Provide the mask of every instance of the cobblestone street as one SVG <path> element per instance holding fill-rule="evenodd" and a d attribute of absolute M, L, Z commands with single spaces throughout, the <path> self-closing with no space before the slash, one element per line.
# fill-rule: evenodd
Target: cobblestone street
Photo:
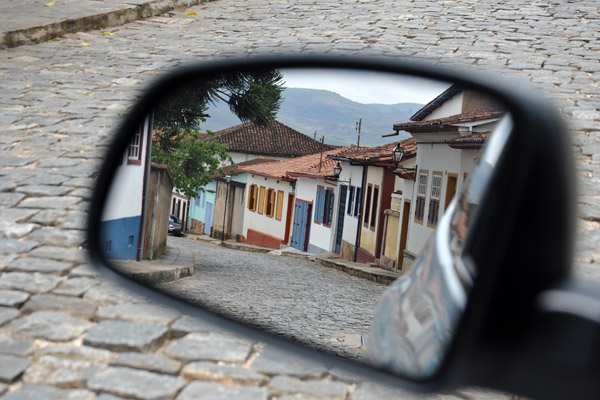
<path fill-rule="evenodd" d="M 179 246 L 191 248 L 196 257 L 196 272 L 190 277 L 159 285 L 158 287 L 193 303 L 205 305 L 212 309 L 232 316 L 259 327 L 267 328 L 274 332 L 347 357 L 356 358 L 361 356 L 360 335 L 367 335 L 380 295 L 387 286 L 367 280 L 353 277 L 310 261 L 259 253 L 249 253 L 203 243 L 183 238 L 169 237 L 169 242 Z"/>
<path fill-rule="evenodd" d="M 349 0 L 345 1 L 219 0 L 119 26 L 72 34 L 43 43 L 0 50 L 0 328 L 0 395 L 4 399 L 161 399 L 224 398 L 273 400 L 314 399 L 512 399 L 516 397 L 474 388 L 461 388 L 451 394 L 417 395 L 389 388 L 214 329 L 205 323 L 149 302 L 98 278 L 83 249 L 88 208 L 98 171 L 113 131 L 149 83 L 161 73 L 186 64 L 220 58 L 275 54 L 336 54 L 418 60 L 504 77 L 552 100 L 567 123 L 577 170 L 578 196 L 578 222 L 573 268 L 588 279 L 600 278 L 600 29 L 600 1 L 465 1 Z M 32 19 L 44 4 L 30 2 Z"/>

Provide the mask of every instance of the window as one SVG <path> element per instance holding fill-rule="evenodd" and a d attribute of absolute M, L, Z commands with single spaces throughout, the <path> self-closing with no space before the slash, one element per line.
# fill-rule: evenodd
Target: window
<path fill-rule="evenodd" d="M 274 189 L 269 189 L 268 188 L 267 193 L 265 200 L 265 215 L 269 217 L 273 217 L 274 211 L 275 197 L 275 193 Z"/>
<path fill-rule="evenodd" d="M 354 208 L 354 199 L 355 189 L 357 189 L 353 186 L 349 186 L 348 200 L 346 212 L 348 216 L 349 215 L 352 216 Z"/>
<path fill-rule="evenodd" d="M 365 200 L 365 204 L 364 211 L 365 209 L 364 222 L 364 226 L 368 226 L 369 224 L 369 218 L 370 214 L 369 213 L 371 209 L 371 202 L 372 186 L 373 185 L 369 184 L 367 190 L 367 192 Z"/>
<path fill-rule="evenodd" d="M 419 174 L 418 184 L 417 191 L 417 196 L 415 210 L 415 222 L 422 223 L 424 214 L 425 201 L 427 189 L 428 171 L 420 171 Z"/>
<path fill-rule="evenodd" d="M 142 138 L 143 124 L 132 137 L 129 145 L 127 151 L 127 165 L 141 165 L 142 146 L 142 142 L 143 142 Z"/>
<path fill-rule="evenodd" d="M 427 223 L 431 226 L 436 226 L 438 221 L 439 208 L 440 198 L 442 183 L 442 174 L 434 172 L 432 176 L 430 200 L 429 204 L 428 217 Z"/>
<path fill-rule="evenodd" d="M 282 191 L 278 191 L 277 195 L 276 210 L 276 214 L 275 216 L 277 220 L 281 220 L 282 218 L 283 200 L 284 196 L 284 192 Z"/>
<path fill-rule="evenodd" d="M 258 189 L 257 185 L 254 184 L 249 187 L 248 202 L 248 209 L 251 211 L 256 211 L 257 199 L 257 195 Z"/>
<path fill-rule="evenodd" d="M 326 189 L 319 186 L 317 190 L 316 209 L 314 222 L 322 224 L 330 227 L 333 213 L 334 199 L 333 189 L 328 188 Z"/>
<path fill-rule="evenodd" d="M 358 217 L 360 212 L 360 207 L 362 203 L 361 194 L 362 193 L 361 188 L 357 187 L 356 189 L 355 200 L 354 213 L 354 217 Z"/>
<path fill-rule="evenodd" d="M 374 186 L 373 191 L 372 207 L 371 212 L 370 223 L 370 227 L 373 231 L 375 229 L 375 225 L 377 218 L 377 211 L 379 188 L 378 186 Z"/>
<path fill-rule="evenodd" d="M 265 202 L 265 187 L 263 187 L 261 186 L 259 191 L 258 206 L 258 212 L 259 214 L 263 214 Z"/>

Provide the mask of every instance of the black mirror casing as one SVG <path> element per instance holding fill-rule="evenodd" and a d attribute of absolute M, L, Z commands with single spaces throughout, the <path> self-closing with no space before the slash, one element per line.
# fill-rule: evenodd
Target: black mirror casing
<path fill-rule="evenodd" d="M 462 385 L 481 385 L 541 397 L 553 395 L 554 385 L 532 385 L 523 374 L 527 373 L 534 379 L 549 379 L 553 370 L 538 362 L 545 349 L 534 345 L 539 331 L 540 312 L 536 300 L 540 293 L 567 278 L 570 269 L 574 223 L 574 188 L 571 150 L 562 121 L 552 107 L 518 89 L 508 88 L 502 83 L 488 83 L 489 76 L 474 74 L 470 71 L 459 72 L 421 63 L 341 57 L 286 57 L 228 60 L 187 67 L 161 78 L 147 90 L 118 129 L 99 174 L 90 210 L 88 240 L 91 259 L 104 277 L 128 289 L 186 313 L 220 325 L 224 328 L 332 366 L 342 368 L 371 379 L 417 391 L 431 391 L 444 390 Z M 442 364 L 434 375 L 425 379 L 400 378 L 394 375 L 312 350 L 188 304 L 143 286 L 122 276 L 109 267 L 100 247 L 100 219 L 110 182 L 117 168 L 119 158 L 129 143 L 130 134 L 164 94 L 200 75 L 205 76 L 240 69 L 251 71 L 271 67 L 321 67 L 363 69 L 406 74 L 452 82 L 488 93 L 503 102 L 512 116 L 514 127 L 487 187 L 465 248 L 478 268 L 478 273 L 470 293 L 467 307 Z"/>

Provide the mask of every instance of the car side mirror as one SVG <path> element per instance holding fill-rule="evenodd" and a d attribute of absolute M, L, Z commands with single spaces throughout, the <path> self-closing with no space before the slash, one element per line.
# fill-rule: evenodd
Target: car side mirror
<path fill-rule="evenodd" d="M 413 63 L 326 57 L 229 60 L 189 67 L 160 78 L 138 102 L 118 130 L 101 169 L 91 207 L 89 226 L 90 256 L 103 275 L 132 290 L 239 333 L 368 377 L 421 390 L 437 390 L 465 384 L 483 384 L 527 393 L 529 388 L 492 374 L 499 359 L 510 365 L 531 356 L 527 351 L 501 352 L 521 345 L 539 314 L 538 296 L 566 278 L 570 269 L 573 195 L 570 150 L 561 120 L 550 106 L 522 91 L 472 74 Z M 314 259 L 337 270 L 328 276 L 294 268 L 291 257 Z M 230 253 L 218 253 L 223 247 L 273 251 L 270 259 Z M 159 261 L 181 257 L 187 269 Z M 192 238 L 213 244 L 199 249 Z M 350 274 L 370 278 L 369 283 Z"/>

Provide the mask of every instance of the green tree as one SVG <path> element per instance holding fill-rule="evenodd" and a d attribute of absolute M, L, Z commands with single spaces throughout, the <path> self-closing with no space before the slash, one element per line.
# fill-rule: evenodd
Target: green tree
<path fill-rule="evenodd" d="M 235 72 L 214 76 L 209 79 L 199 79 L 169 95 L 154 108 L 154 133 L 152 151 L 152 161 L 166 164 L 175 186 L 186 196 L 195 197 L 198 190 L 209 182 L 216 173 L 225 174 L 220 165 L 224 163 L 232 163 L 232 159 L 226 154 L 227 146 L 223 144 L 210 132 L 201 138 L 199 132 L 202 123 L 211 116 L 206 113 L 210 105 L 220 101 L 226 102 L 234 114 L 243 122 L 251 121 L 262 126 L 267 126 L 275 119 L 281 103 L 282 83 L 282 74 L 275 69 L 255 72 Z"/>

